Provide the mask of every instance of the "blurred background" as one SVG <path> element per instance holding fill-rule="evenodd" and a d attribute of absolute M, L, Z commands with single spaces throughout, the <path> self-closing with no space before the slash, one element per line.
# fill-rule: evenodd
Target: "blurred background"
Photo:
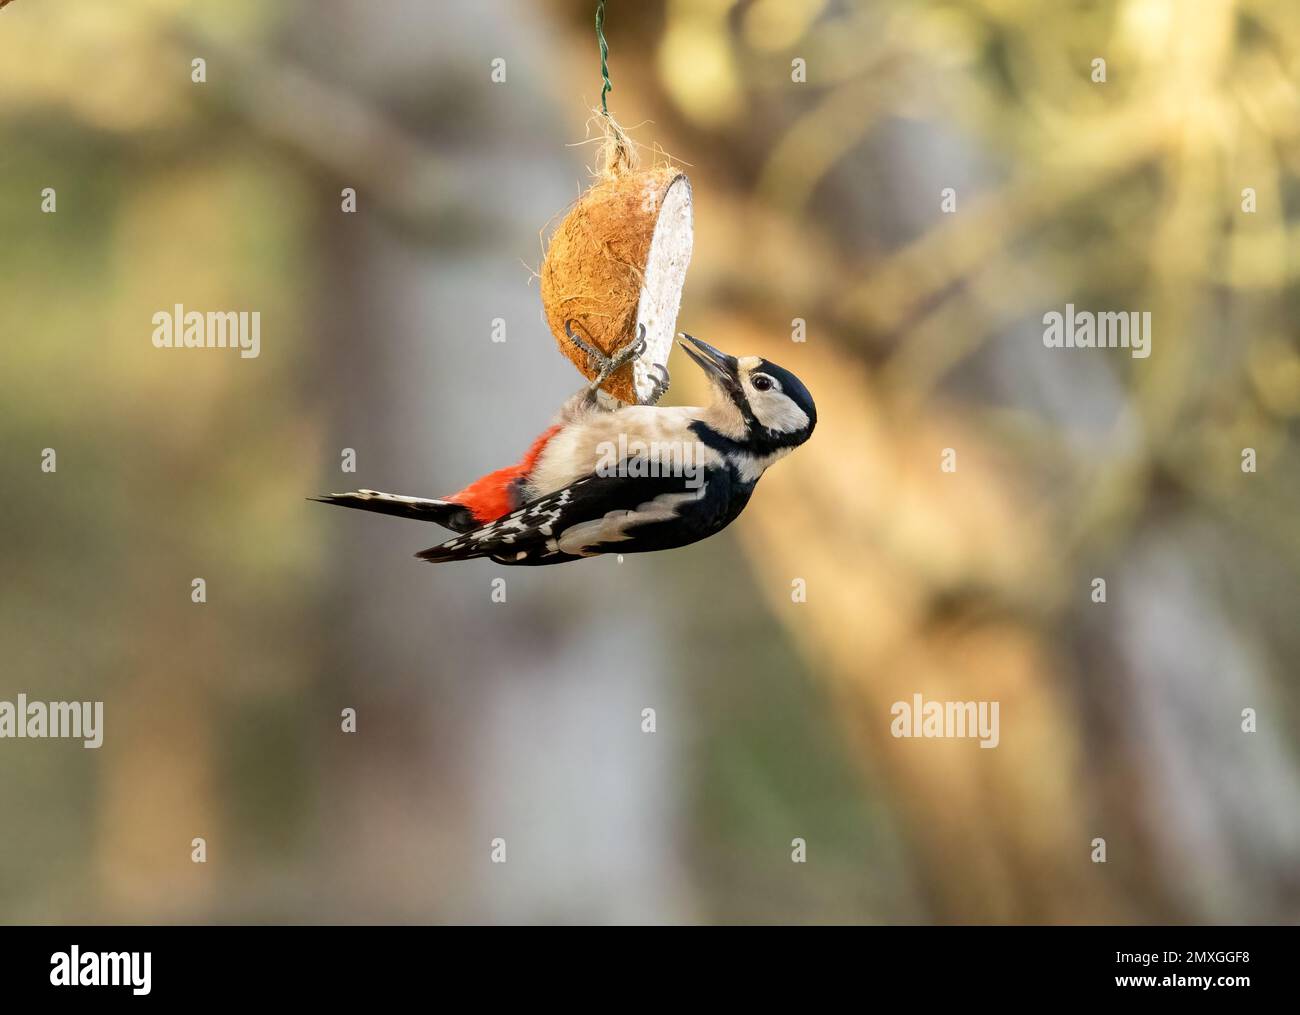
<path fill-rule="evenodd" d="M 644 149 L 680 160 L 695 185 L 696 245 L 678 325 L 733 353 L 766 355 L 804 378 L 820 408 L 814 440 L 768 474 L 743 518 L 714 540 L 670 553 L 539 569 L 422 565 L 410 555 L 443 538 L 432 526 L 311 505 L 306 495 L 362 487 L 436 496 L 517 457 L 581 380 L 544 328 L 535 279 L 547 227 L 591 179 L 600 78 L 591 0 L 17 1 L 0 13 L 0 420 L 4 497 L 0 696 L 105 701 L 105 744 L 0 741 L 0 918 L 6 922 L 1293 922 L 1300 918 L 1298 335 L 1300 216 L 1300 7 L 1275 0 L 840 0 L 610 0 L 610 108 Z M 151 315 L 174 306 L 261 311 L 261 356 L 153 349 Z M 1081 309 L 1152 312 L 1153 355 L 1044 348 L 1042 315 L 1070 301 Z M 891 703 L 926 699 L 1000 701 L 1001 745 L 890 737 Z M 701 397 L 694 368 L 675 357 L 672 403 Z M 208 863 L 191 863 L 193 837 L 207 839 Z M 58 473 L 39 471 L 45 447 L 57 449 Z M 357 733 L 340 732 L 342 709 L 357 709 Z M 356 188 L 357 213 L 340 211 L 342 188 Z M 340 472 L 342 448 L 356 449 L 357 473 Z M 192 578 L 207 580 L 207 603 L 191 603 Z"/>

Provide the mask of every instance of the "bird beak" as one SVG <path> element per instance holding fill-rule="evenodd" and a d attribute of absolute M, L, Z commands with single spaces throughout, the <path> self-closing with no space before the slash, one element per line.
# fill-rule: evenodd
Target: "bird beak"
<path fill-rule="evenodd" d="M 739 392 L 739 369 L 737 359 L 686 333 L 681 333 L 678 343 L 692 360 L 712 379 L 729 391 Z"/>

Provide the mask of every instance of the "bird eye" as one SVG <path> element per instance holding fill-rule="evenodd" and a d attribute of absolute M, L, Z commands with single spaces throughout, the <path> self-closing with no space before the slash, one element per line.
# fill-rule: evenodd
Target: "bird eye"
<path fill-rule="evenodd" d="M 772 388 L 773 382 L 771 378 L 765 375 L 760 374 L 754 376 L 751 381 L 753 387 L 759 391 L 766 391 Z"/>

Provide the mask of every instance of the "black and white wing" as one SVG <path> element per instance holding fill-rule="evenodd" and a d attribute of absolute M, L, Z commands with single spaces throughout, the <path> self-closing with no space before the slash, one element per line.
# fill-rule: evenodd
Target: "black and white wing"
<path fill-rule="evenodd" d="M 726 475 L 712 475 L 647 477 L 588 475 L 561 489 L 538 498 L 505 516 L 416 555 L 432 563 L 488 557 L 506 565 L 554 564 L 609 552 L 635 553 L 681 546 L 710 535 L 729 520 L 730 487 Z"/>

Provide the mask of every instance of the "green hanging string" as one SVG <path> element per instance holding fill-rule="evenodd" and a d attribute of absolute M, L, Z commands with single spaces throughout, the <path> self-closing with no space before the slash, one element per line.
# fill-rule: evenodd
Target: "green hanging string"
<path fill-rule="evenodd" d="M 608 118 L 607 94 L 613 88 L 609 75 L 607 60 L 608 52 L 608 45 L 604 35 L 603 28 L 605 9 L 607 0 L 599 0 L 595 16 L 595 25 L 601 60 L 601 73 L 603 80 L 603 86 L 601 95 L 602 103 L 602 112 Z"/>

